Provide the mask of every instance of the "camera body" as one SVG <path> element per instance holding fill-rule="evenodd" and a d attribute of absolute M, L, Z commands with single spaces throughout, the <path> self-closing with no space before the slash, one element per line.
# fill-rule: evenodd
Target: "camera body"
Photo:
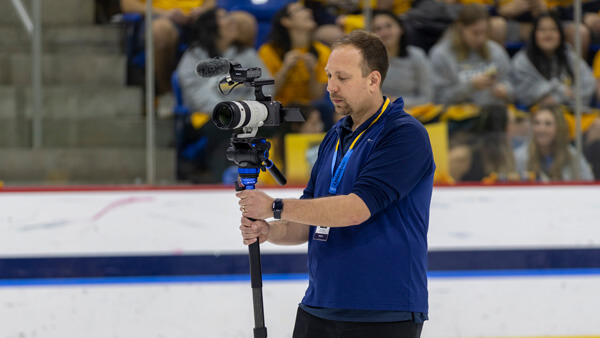
<path fill-rule="evenodd" d="M 246 86 L 254 87 L 256 101 L 245 100 L 241 101 L 226 101 L 218 103 L 213 110 L 212 117 L 213 122 L 219 128 L 225 130 L 236 130 L 241 129 L 241 132 L 237 133 L 235 137 L 242 138 L 250 138 L 256 136 L 259 127 L 266 126 L 275 127 L 286 121 L 291 122 L 302 122 L 306 120 L 298 108 L 284 108 L 280 102 L 272 100 L 271 96 L 265 96 L 262 90 L 263 86 L 274 84 L 274 80 L 270 79 L 258 80 L 261 75 L 261 69 L 257 67 L 251 68 L 242 68 L 240 64 L 236 62 L 231 62 L 229 75 L 220 82 L 226 82 L 234 86 L 242 84 Z"/>

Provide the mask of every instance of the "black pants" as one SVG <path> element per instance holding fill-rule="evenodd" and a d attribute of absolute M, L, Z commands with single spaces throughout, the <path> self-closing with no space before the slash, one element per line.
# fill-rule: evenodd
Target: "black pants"
<path fill-rule="evenodd" d="M 293 338 L 389 338 L 418 338 L 420 337 L 423 324 L 417 324 L 413 321 L 391 322 L 344 322 L 328 320 L 317 317 L 310 314 L 300 308 L 298 308 L 295 326 L 293 334 Z"/>

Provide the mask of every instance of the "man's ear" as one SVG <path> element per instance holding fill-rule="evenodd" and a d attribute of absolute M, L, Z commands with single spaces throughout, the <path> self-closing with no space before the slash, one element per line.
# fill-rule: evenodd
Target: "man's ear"
<path fill-rule="evenodd" d="M 369 75 L 369 87 L 372 88 L 377 89 L 377 91 L 380 87 L 381 81 L 381 75 L 379 71 L 372 71 Z"/>

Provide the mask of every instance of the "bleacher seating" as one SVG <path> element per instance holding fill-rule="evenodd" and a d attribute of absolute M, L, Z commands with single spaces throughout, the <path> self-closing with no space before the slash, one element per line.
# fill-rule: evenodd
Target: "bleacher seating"
<path fill-rule="evenodd" d="M 0 67 L 0 158 L 0 178 L 9 184 L 79 183 L 83 184 L 116 183 L 132 183 L 146 176 L 146 122 L 143 113 L 143 88 L 126 86 L 126 59 L 121 25 L 95 24 L 95 3 L 88 0 L 54 0 L 42 2 L 43 42 L 42 49 L 43 107 L 41 123 L 42 145 L 39 149 L 32 149 L 32 123 L 33 109 L 31 91 L 31 41 L 24 29 L 10 1 L 0 1 Z M 174 181 L 173 121 L 156 121 L 157 163 L 162 163 L 155 173 L 158 180 Z M 23 1 L 31 14 L 30 1 Z"/>

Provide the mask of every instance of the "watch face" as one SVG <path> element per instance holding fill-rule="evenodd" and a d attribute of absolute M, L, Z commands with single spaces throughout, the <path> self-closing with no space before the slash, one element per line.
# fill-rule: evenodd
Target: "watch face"
<path fill-rule="evenodd" d="M 277 198 L 273 203 L 273 211 L 282 211 L 283 207 L 283 203 L 281 199 Z"/>

